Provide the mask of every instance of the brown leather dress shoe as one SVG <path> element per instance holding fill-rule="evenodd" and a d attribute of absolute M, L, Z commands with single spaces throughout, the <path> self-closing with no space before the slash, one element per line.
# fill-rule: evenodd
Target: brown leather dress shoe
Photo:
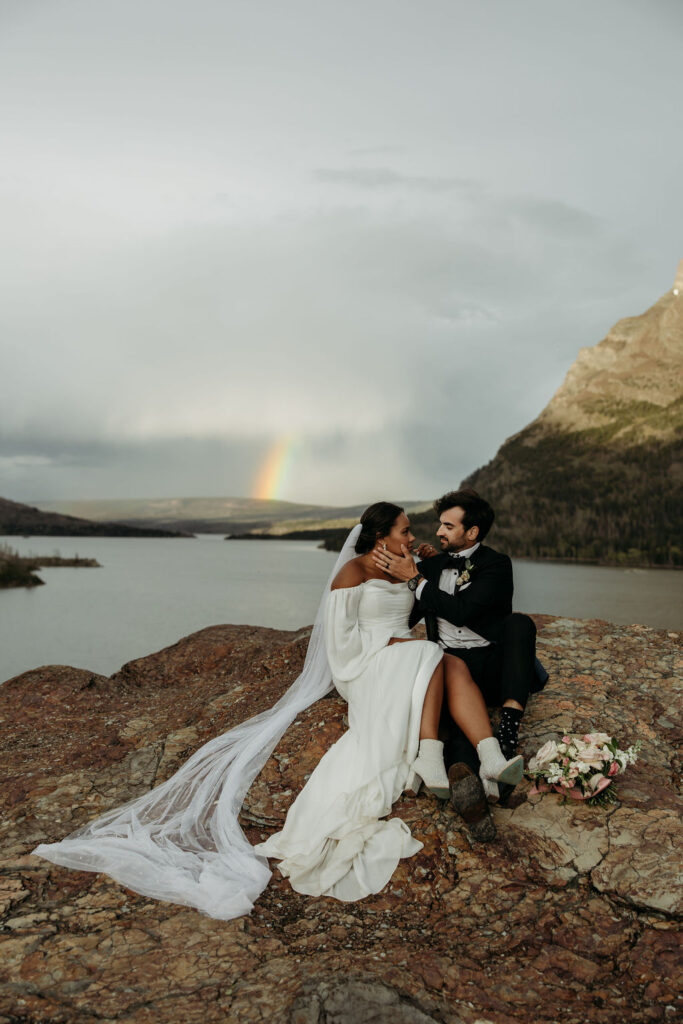
<path fill-rule="evenodd" d="M 451 804 L 463 819 L 470 835 L 476 842 L 487 842 L 493 840 L 496 835 L 496 829 L 490 814 L 489 805 L 480 778 L 465 763 L 456 763 L 451 766 L 448 772 Z"/>

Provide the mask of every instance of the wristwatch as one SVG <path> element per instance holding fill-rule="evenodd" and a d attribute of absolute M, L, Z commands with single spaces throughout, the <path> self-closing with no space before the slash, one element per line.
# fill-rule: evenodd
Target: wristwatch
<path fill-rule="evenodd" d="M 419 572 L 414 577 L 407 581 L 408 588 L 413 592 L 415 592 L 419 584 L 424 578 Z"/>

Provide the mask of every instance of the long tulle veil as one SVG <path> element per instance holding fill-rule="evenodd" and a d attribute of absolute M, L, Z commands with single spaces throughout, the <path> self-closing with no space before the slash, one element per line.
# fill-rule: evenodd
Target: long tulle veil
<path fill-rule="evenodd" d="M 39 845 L 33 852 L 57 864 L 72 868 L 106 873 L 125 886 L 144 895 L 194 907 L 215 918 L 228 919 L 248 913 L 267 884 L 271 874 L 266 858 L 257 855 L 238 824 L 238 813 L 248 789 L 293 719 L 333 687 L 326 653 L 323 624 L 332 581 L 343 565 L 355 556 L 355 544 L 362 528 L 358 524 L 349 534 L 326 585 L 313 628 L 302 672 L 275 706 L 206 743 L 165 783 L 127 804 L 109 811 L 60 842 Z"/>

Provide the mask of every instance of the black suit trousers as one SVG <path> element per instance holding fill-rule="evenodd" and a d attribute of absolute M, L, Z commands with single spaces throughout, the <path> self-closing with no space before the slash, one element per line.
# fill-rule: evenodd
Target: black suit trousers
<path fill-rule="evenodd" d="M 513 699 L 525 707 L 530 693 L 535 687 L 535 654 L 536 626 L 528 616 L 518 613 L 512 613 L 503 620 L 497 642 L 485 647 L 447 649 L 446 653 L 459 657 L 467 664 L 473 679 L 481 691 L 489 707 L 501 706 L 507 699 Z M 475 749 L 458 726 L 453 722 L 444 705 L 444 713 L 442 717 L 442 729 L 445 735 L 444 757 L 447 768 L 454 763 L 463 761 L 478 773 L 479 763 Z"/>

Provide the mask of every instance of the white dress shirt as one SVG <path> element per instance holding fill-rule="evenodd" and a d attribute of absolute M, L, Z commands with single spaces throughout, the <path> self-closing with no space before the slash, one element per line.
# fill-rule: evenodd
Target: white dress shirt
<path fill-rule="evenodd" d="M 489 646 L 491 642 L 465 626 L 457 626 L 443 618 L 437 616 L 439 643 L 442 648 L 469 648 Z M 459 575 L 459 571 L 455 565 L 453 569 L 444 568 L 441 573 L 439 581 L 439 588 L 452 596 L 456 590 L 456 580 Z M 480 545 L 478 541 L 471 547 L 453 554 L 462 557 L 469 558 Z M 427 581 L 423 580 L 416 589 L 416 597 L 419 598 Z M 470 585 L 469 581 L 460 587 L 459 592 L 465 589 Z"/>

